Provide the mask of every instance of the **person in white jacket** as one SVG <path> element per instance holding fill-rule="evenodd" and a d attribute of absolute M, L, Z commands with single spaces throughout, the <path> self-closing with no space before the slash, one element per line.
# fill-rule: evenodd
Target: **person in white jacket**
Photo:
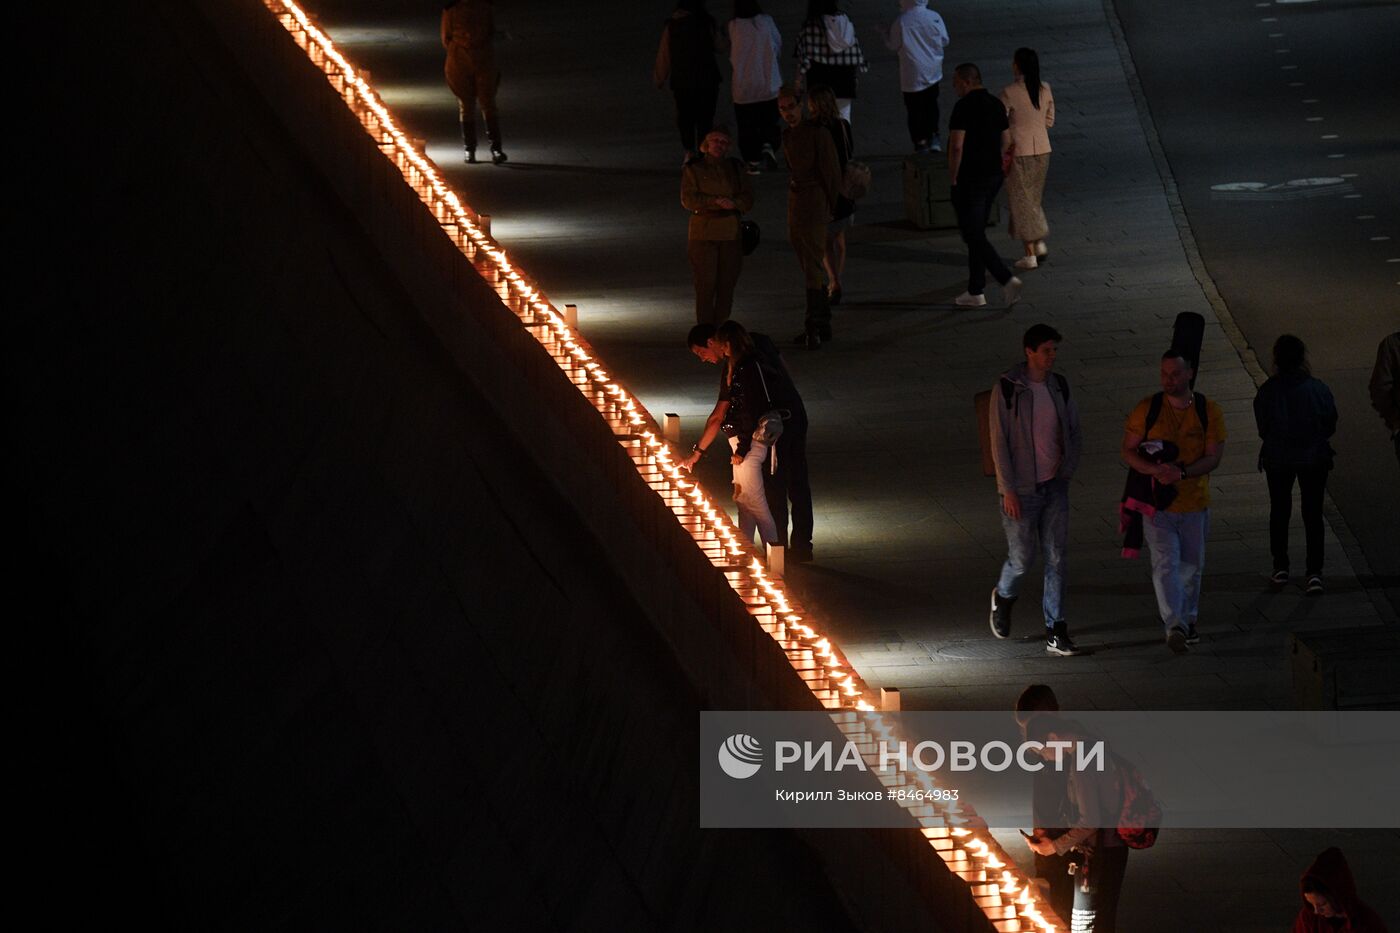
<path fill-rule="evenodd" d="M 939 128 L 939 95 L 945 49 L 949 43 L 949 35 L 942 17 L 927 6 L 929 0 L 900 0 L 901 14 L 888 29 L 882 29 L 887 47 L 898 54 L 900 78 L 910 137 L 915 152 L 942 150 Z"/>
<path fill-rule="evenodd" d="M 778 166 L 776 152 L 781 145 L 781 127 L 777 106 L 777 96 L 783 80 L 779 60 L 783 41 L 772 17 L 762 12 L 757 0 L 734 0 L 734 18 L 727 24 L 732 70 L 732 91 L 740 151 L 750 174 L 758 174 L 762 167 L 775 170 Z"/>

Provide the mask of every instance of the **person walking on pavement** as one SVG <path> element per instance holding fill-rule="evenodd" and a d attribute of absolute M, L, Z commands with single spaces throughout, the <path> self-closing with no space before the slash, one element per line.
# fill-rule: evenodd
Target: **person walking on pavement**
<path fill-rule="evenodd" d="M 778 168 L 776 152 L 781 144 L 777 97 L 782 81 L 779 61 L 782 39 L 772 17 L 762 11 L 757 0 L 735 0 L 733 17 L 727 25 L 732 71 L 731 83 L 739 146 L 749 174 L 758 174 L 765 168 L 770 170 Z"/>
<path fill-rule="evenodd" d="M 1126 466 L 1159 484 L 1175 486 L 1176 496 L 1165 509 L 1158 510 L 1143 522 L 1143 534 L 1151 553 L 1152 581 L 1168 647 L 1179 655 L 1200 641 L 1197 629 L 1201 583 L 1209 524 L 1209 474 L 1220 465 L 1227 433 L 1220 405 L 1191 389 L 1194 369 L 1177 349 L 1169 349 L 1161 357 L 1160 378 L 1163 391 L 1139 401 L 1126 420 L 1120 457 Z M 1178 460 L 1156 464 L 1145 456 L 1147 442 L 1171 442 L 1178 450 Z"/>
<path fill-rule="evenodd" d="M 1069 656 L 1080 653 L 1069 636 L 1062 609 L 1069 521 L 1069 482 L 1078 465 L 1083 445 L 1078 412 L 1067 379 L 1053 370 L 1061 335 L 1047 324 L 1035 324 L 1023 336 L 1024 360 L 1004 372 L 993 389 L 989 405 L 990 443 L 1009 554 L 991 596 L 990 626 L 996 638 L 1003 639 L 1010 635 L 1011 613 L 1022 580 L 1040 550 L 1044 560 L 1043 613 L 1047 654 Z"/>
<path fill-rule="evenodd" d="M 720 36 L 714 20 L 705 9 L 705 0 L 679 0 L 676 7 L 663 29 L 654 67 L 654 80 L 658 89 L 669 84 L 675 102 L 677 123 L 686 163 L 698 157 L 698 144 L 712 128 L 721 76 L 715 57 L 721 48 Z"/>
<path fill-rule="evenodd" d="M 1327 480 L 1335 454 L 1329 442 L 1336 430 L 1338 412 L 1329 388 L 1311 375 L 1303 342 L 1297 336 L 1286 334 L 1279 337 L 1273 347 L 1273 375 L 1260 387 L 1253 402 L 1254 417 L 1262 443 L 1258 466 L 1266 475 L 1270 499 L 1270 546 L 1273 564 L 1271 582 L 1278 587 L 1285 585 L 1289 578 L 1288 534 L 1292 507 L 1292 492 L 1295 480 L 1301 492 L 1301 508 L 1306 540 L 1306 594 L 1319 596 L 1325 591 L 1322 576 L 1324 541 L 1322 507 Z"/>
<path fill-rule="evenodd" d="M 968 248 L 969 279 L 967 290 L 953 301 L 959 307 L 984 307 L 987 303 L 984 293 L 987 271 L 1002 285 L 1006 307 L 1012 307 L 1019 299 L 1023 283 L 1010 272 L 987 238 L 986 228 L 992 206 L 1003 181 L 1003 157 L 1010 144 L 1010 133 L 1005 107 L 983 87 L 980 70 L 976 64 L 963 63 L 954 70 L 954 88 L 959 98 L 952 111 L 949 126 L 949 168 L 952 182 L 951 199 L 958 219 L 961 235 Z"/>
<path fill-rule="evenodd" d="M 1033 773 L 1032 812 L 1034 827 L 1032 839 L 1053 841 L 1068 832 L 1066 812 L 1068 801 L 1067 772 L 1053 768 L 1043 768 Z M 1069 853 L 1043 854 L 1036 852 L 1034 856 L 1034 876 L 1056 914 L 1063 919 L 1071 918 L 1074 886 Z M 1033 684 L 1022 690 L 1015 707 L 1015 717 L 1023 742 L 1026 736 L 1026 726 L 1032 716 L 1044 712 L 1056 713 L 1060 708 L 1056 695 L 1047 684 Z"/>
<path fill-rule="evenodd" d="M 737 160 L 727 157 L 731 142 L 727 129 L 721 127 L 709 131 L 702 144 L 703 157 L 685 166 L 682 171 L 681 204 L 690 213 L 687 250 L 694 280 L 697 322 L 718 325 L 730 317 L 734 291 L 742 264 L 740 216 L 753 207 L 753 192 L 749 179 Z"/>
<path fill-rule="evenodd" d="M 493 44 L 494 12 L 492 0 L 452 0 L 443 10 L 440 29 L 441 42 L 447 54 L 444 70 L 446 81 L 459 104 L 459 121 L 466 163 L 475 163 L 477 142 L 475 108 L 479 105 L 486 127 L 493 163 L 500 164 L 508 159 L 503 150 L 496 99 L 501 74 L 495 64 Z"/>
<path fill-rule="evenodd" d="M 850 18 L 838 8 L 837 0 L 808 0 L 807 14 L 799 32 L 794 54 L 798 62 L 798 87 L 808 89 L 821 86 L 829 87 L 836 98 L 841 117 L 851 123 L 853 101 L 856 96 L 857 75 L 869 70 Z"/>
<path fill-rule="evenodd" d="M 832 339 L 831 316 L 824 270 L 826 231 L 838 199 L 842 179 L 838 155 L 829 132 L 816 124 L 803 121 L 798 91 L 785 87 L 779 91 L 779 114 L 787 125 L 783 132 L 783 150 L 789 169 L 787 221 L 789 236 L 803 274 L 806 293 L 804 330 L 794 339 L 811 351 Z"/>
<path fill-rule="evenodd" d="M 1400 462 L 1400 330 L 1382 339 L 1377 349 L 1377 357 L 1369 382 L 1369 390 L 1372 406 L 1380 415 L 1390 432 L 1397 459 Z"/>
<path fill-rule="evenodd" d="M 842 298 L 842 276 L 846 259 L 846 231 L 853 223 L 855 202 L 843 192 L 838 194 L 833 210 L 833 216 L 826 229 L 823 263 L 829 284 L 827 289 L 828 303 L 833 306 L 839 304 Z M 833 93 L 827 87 L 811 87 L 808 93 L 808 106 L 811 121 L 821 126 L 830 133 L 837 154 L 839 176 L 844 179 L 847 165 L 853 155 L 853 136 L 849 122 L 841 118 Z"/>
<path fill-rule="evenodd" d="M 789 413 L 784 422 L 784 429 L 774 447 L 772 469 L 764 470 L 766 499 L 780 540 L 787 548 L 787 562 L 806 563 L 813 559 L 813 509 L 806 454 L 808 419 L 804 404 L 778 348 L 766 334 L 749 332 L 756 354 L 773 372 L 771 387 L 774 400 Z M 728 408 L 727 374 L 722 372 L 719 397 L 699 440 L 679 466 L 691 471 L 720 432 Z M 707 324 L 698 324 L 689 331 L 687 342 L 690 351 L 704 363 L 719 364 L 723 358 L 715 327 Z M 787 533 L 790 504 L 791 534 Z"/>
<path fill-rule="evenodd" d="M 1076 873 L 1069 919 L 1073 933 L 1113 933 L 1129 850 L 1118 832 L 1118 821 L 1123 809 L 1127 776 L 1115 755 L 1107 754 L 1102 768 L 1067 768 L 1064 818 L 1069 828 L 1054 838 L 1037 834 L 1026 842 L 1035 855 L 1054 856 L 1075 852 L 1081 860 Z M 1024 729 L 1027 742 L 1041 743 L 1040 754 L 1048 764 L 1055 762 L 1057 751 L 1050 742 L 1093 743 L 1101 740 L 1080 724 L 1055 713 L 1038 713 L 1030 717 Z"/>
<path fill-rule="evenodd" d="M 882 28 L 886 46 L 898 56 L 900 81 L 910 138 L 915 152 L 941 151 L 939 97 L 945 51 L 950 39 L 945 23 L 938 13 L 928 8 L 928 0 L 899 0 L 902 12 L 887 29 Z"/>
<path fill-rule="evenodd" d="M 1001 91 L 1000 99 L 1006 109 L 1010 126 L 1012 158 L 1007 180 L 1011 235 L 1023 242 L 1024 255 L 1013 264 L 1024 271 L 1038 268 L 1039 258 L 1049 253 L 1043 239 L 1048 233 L 1048 225 L 1042 206 L 1042 201 L 1051 149 L 1047 130 L 1054 126 L 1055 102 L 1049 84 L 1041 81 L 1038 54 L 1032 49 L 1022 47 L 1014 52 L 1012 67 L 1015 80 Z"/>

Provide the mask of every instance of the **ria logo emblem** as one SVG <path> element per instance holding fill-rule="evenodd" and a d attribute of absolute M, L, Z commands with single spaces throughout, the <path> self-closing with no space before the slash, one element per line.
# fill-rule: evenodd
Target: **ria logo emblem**
<path fill-rule="evenodd" d="M 743 733 L 730 736 L 721 746 L 718 752 L 718 759 L 721 769 L 730 777 L 736 779 L 746 779 L 752 776 L 760 769 L 763 757 L 761 744 L 751 736 Z"/>

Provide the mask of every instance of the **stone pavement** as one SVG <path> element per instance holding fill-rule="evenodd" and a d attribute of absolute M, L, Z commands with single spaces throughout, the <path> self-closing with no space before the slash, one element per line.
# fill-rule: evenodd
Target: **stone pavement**
<path fill-rule="evenodd" d="M 856 0 L 847 4 L 871 63 L 853 114 L 858 155 L 875 169 L 873 193 L 859 204 L 834 342 L 815 354 L 794 350 L 787 356 L 810 413 L 817 563 L 791 572 L 791 583 L 873 686 L 899 687 L 907 708 L 1004 709 L 1028 681 L 1050 682 L 1068 709 L 1268 709 L 1294 706 L 1286 651 L 1288 632 L 1395 623 L 1358 585 L 1337 535 L 1328 528 L 1326 597 L 1268 590 L 1267 502 L 1250 412 L 1255 383 L 1189 266 L 1100 0 L 942 3 L 953 41 L 946 64 L 976 60 L 994 90 L 1010 80 L 1010 53 L 1020 44 L 1036 47 L 1058 103 L 1046 205 L 1051 262 L 1026 276 L 1025 298 L 1011 313 L 995 305 L 971 313 L 950 306 L 965 284 L 965 254 L 955 232 L 918 232 L 903 221 L 900 172 L 907 143 L 894 58 L 881 45 L 872 25 L 897 13 L 897 4 Z M 683 415 L 688 445 L 713 403 L 715 373 L 686 353 L 682 339 L 693 319 L 670 98 L 649 85 L 649 66 L 669 3 L 649 1 L 642 16 L 543 0 L 530 13 L 501 9 L 502 119 L 510 164 L 461 166 L 453 101 L 442 85 L 436 27 L 407 3 L 319 0 L 313 7 L 353 60 L 371 69 L 382 92 L 478 209 L 493 214 L 493 230 L 557 303 L 578 303 L 582 331 L 653 412 Z M 987 632 L 986 603 L 1005 549 L 992 481 L 981 476 L 971 397 L 1018 357 L 1020 333 L 1036 320 L 1065 333 L 1058 366 L 1070 378 L 1087 434 L 1083 465 L 1074 482 L 1067 608 L 1072 634 L 1092 655 L 1049 659 L 1041 647 L 1037 584 L 1025 588 L 1014 640 L 995 643 Z M 1145 560 L 1121 560 L 1114 525 L 1124 472 L 1116 457 L 1125 414 L 1139 398 L 1156 390 L 1156 363 L 1179 311 L 1202 312 L 1209 322 L 1198 387 L 1223 406 L 1229 432 L 1224 463 L 1211 479 L 1214 498 L 1198 650 L 1178 659 L 1164 648 Z M 1379 878 L 1400 863 L 1395 833 L 1222 832 L 1169 834 L 1155 850 L 1134 857 L 1122 911 L 1133 929 L 1280 929 L 1294 910 L 1296 876 L 1324 842 L 1365 851 L 1358 880 L 1385 913 Z M 763 243 L 745 263 L 734 316 L 751 328 L 785 339 L 801 327 L 801 283 L 784 232 L 785 177 L 776 173 L 755 178 Z M 803 3 L 769 4 L 790 49 Z M 725 467 L 711 461 L 702 476 L 717 491 L 727 480 Z M 998 227 L 992 241 L 1010 258 L 1018 249 Z M 955 96 L 944 81 L 944 124 Z"/>

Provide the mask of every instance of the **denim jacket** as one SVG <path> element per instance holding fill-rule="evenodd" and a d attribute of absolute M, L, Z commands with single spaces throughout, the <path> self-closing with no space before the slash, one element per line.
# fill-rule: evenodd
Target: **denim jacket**
<path fill-rule="evenodd" d="M 1003 374 L 993 388 L 989 408 L 992 459 L 995 465 L 998 493 L 1015 492 L 1018 496 L 1034 493 L 1036 486 L 1037 469 L 1033 433 L 1033 396 L 1025 362 L 1012 367 Z M 1061 391 L 1059 380 L 1052 373 L 1046 384 L 1055 407 L 1060 427 L 1063 457 L 1055 478 L 1068 481 L 1077 468 L 1082 453 L 1082 435 L 1077 407 L 1072 397 L 1067 399 Z M 1009 410 L 1002 390 L 1001 379 L 1009 382 L 1013 388 Z"/>

